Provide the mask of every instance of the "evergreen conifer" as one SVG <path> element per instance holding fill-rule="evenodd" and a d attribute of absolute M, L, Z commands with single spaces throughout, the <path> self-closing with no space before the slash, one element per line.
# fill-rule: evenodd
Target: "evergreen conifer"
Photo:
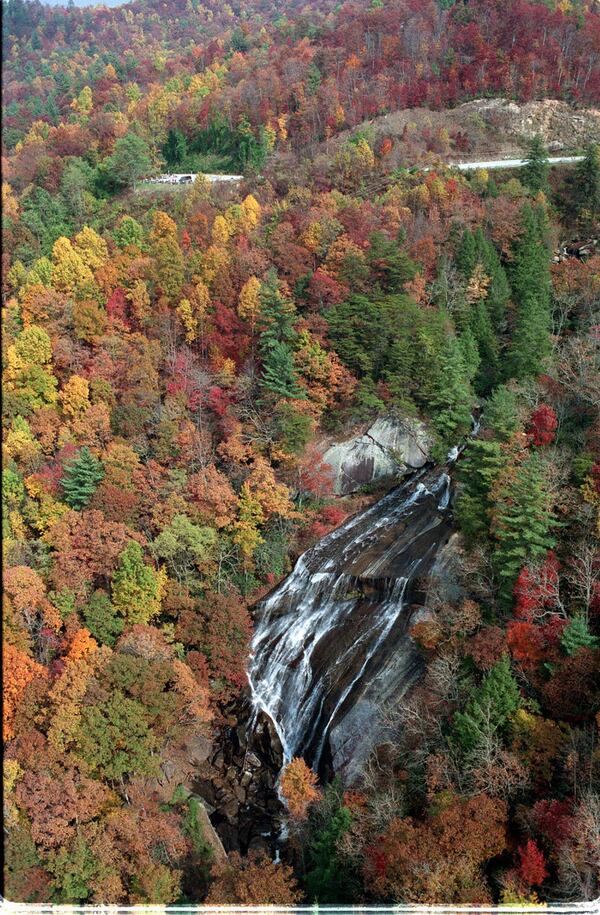
<path fill-rule="evenodd" d="M 539 374 L 550 351 L 550 269 L 549 256 L 545 241 L 546 220 L 542 208 L 525 207 L 523 213 L 523 231 L 514 247 L 514 257 L 511 279 L 514 299 L 517 309 L 515 325 L 506 363 L 506 377 L 520 379 Z"/>
<path fill-rule="evenodd" d="M 80 510 L 87 506 L 104 476 L 104 469 L 102 463 L 91 453 L 87 447 L 82 447 L 75 459 L 65 466 L 65 476 L 60 480 L 64 495 L 64 501 L 73 509 Z"/>
<path fill-rule="evenodd" d="M 294 318 L 294 308 L 293 303 L 285 301 L 281 294 L 275 272 L 271 270 L 261 288 L 260 337 L 260 351 L 263 364 L 261 386 L 280 397 L 303 398 L 305 393 L 298 384 L 296 369 L 294 365 L 292 345 L 296 336 L 293 324 Z"/>
<path fill-rule="evenodd" d="M 577 214 L 584 230 L 591 230 L 600 216 L 600 145 L 591 144 L 586 147 L 585 157 L 582 162 L 578 163 L 574 178 L 573 193 Z"/>
<path fill-rule="evenodd" d="M 468 444 L 458 467 L 460 485 L 456 507 L 456 516 L 460 527 L 467 539 L 472 541 L 479 537 L 488 535 L 490 522 L 490 491 L 505 463 L 505 459 L 499 443 L 481 438 L 472 438 Z"/>
<path fill-rule="evenodd" d="M 500 581 L 500 594 L 508 604 L 512 599 L 513 587 L 520 570 L 526 565 L 545 557 L 547 552 L 555 544 L 551 532 L 556 523 L 553 514 L 548 494 L 543 464 L 537 454 L 533 453 L 506 479 L 494 509 L 496 549 L 494 556 L 494 562 Z"/>
<path fill-rule="evenodd" d="M 339 841 L 351 826 L 352 817 L 349 809 L 344 806 L 339 806 L 332 811 L 311 840 L 308 847 L 309 868 L 306 875 L 306 887 L 310 900 L 322 904 L 338 904 L 352 898 L 351 893 L 352 880 L 337 851 Z"/>
<path fill-rule="evenodd" d="M 501 263 L 500 258 L 494 244 L 485 237 L 482 230 L 478 228 L 475 233 L 474 237 L 478 249 L 480 261 L 489 280 L 488 294 L 485 301 L 493 325 L 496 332 L 500 332 L 504 329 L 506 321 L 506 306 L 510 298 L 511 291 L 506 273 Z"/>
<path fill-rule="evenodd" d="M 523 169 L 523 182 L 535 195 L 540 191 L 547 191 L 548 187 L 548 179 L 549 165 L 547 151 L 540 136 L 536 135 L 531 141 L 528 147 L 528 153 L 525 165 Z"/>
<path fill-rule="evenodd" d="M 478 256 L 477 245 L 473 234 L 470 230 L 466 229 L 463 233 L 456 253 L 455 260 L 456 265 L 461 274 L 467 279 L 471 276 L 478 260 Z"/>
<path fill-rule="evenodd" d="M 460 749 L 468 754 L 476 750 L 480 743 L 495 732 L 502 731 L 511 715 L 520 707 L 521 701 L 520 692 L 516 681 L 511 671 L 509 657 L 505 654 L 494 666 L 487 675 L 480 686 L 475 689 L 464 710 L 454 715 L 453 735 Z"/>
<path fill-rule="evenodd" d="M 593 649 L 598 647 L 599 641 L 594 634 L 590 632 L 588 623 L 586 619 L 583 615 L 578 615 L 572 618 L 562 634 L 561 640 L 561 644 L 565 652 L 569 655 L 576 654 L 580 648 L 588 648 Z"/>

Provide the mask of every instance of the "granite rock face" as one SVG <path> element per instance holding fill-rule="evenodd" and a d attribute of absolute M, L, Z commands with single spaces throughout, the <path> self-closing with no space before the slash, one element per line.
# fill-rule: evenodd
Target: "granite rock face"
<path fill-rule="evenodd" d="M 390 635 L 386 650 L 380 655 L 378 667 L 355 697 L 354 704 L 336 718 L 329 733 L 329 742 L 332 769 L 348 787 L 357 783 L 372 751 L 386 739 L 386 710 L 388 706 L 397 704 L 422 675 L 425 669 L 424 657 L 409 633 L 417 622 L 435 618 L 435 606 L 438 601 L 458 600 L 464 595 L 456 576 L 456 565 L 460 549 L 460 536 L 454 532 L 439 549 L 423 583 L 425 590 L 425 601 L 423 605 L 414 604 L 406 608 Z"/>
<path fill-rule="evenodd" d="M 451 535 L 451 479 L 444 469 L 423 467 L 377 502 L 353 516 L 299 557 L 293 572 L 256 608 L 256 623 L 248 672 L 253 705 L 273 721 L 283 750 L 284 762 L 300 755 L 327 780 L 332 771 L 340 773 L 347 784 L 351 782 L 377 740 L 376 719 L 386 701 L 411 685 L 420 671 L 421 659 L 408 635 L 412 613 L 437 554 Z"/>
<path fill-rule="evenodd" d="M 359 782 L 363 770 L 371 753 L 378 744 L 385 740 L 385 709 L 388 703 L 400 701 L 402 697 L 417 681 L 424 671 L 424 663 L 422 657 L 407 631 L 410 624 L 416 622 L 416 617 L 408 609 L 401 625 L 393 638 L 393 650 L 382 660 L 378 669 L 351 707 L 335 721 L 329 733 L 329 743 L 332 769 L 341 778 L 344 785 L 351 786 Z"/>
<path fill-rule="evenodd" d="M 339 495 L 345 495 L 356 491 L 363 486 L 375 483 L 392 482 L 399 479 L 409 470 L 422 467 L 430 458 L 431 438 L 424 424 L 416 420 L 388 416 L 379 418 L 364 432 L 348 440 L 330 445 L 323 456 L 323 460 L 332 467 L 334 478 L 334 492 Z"/>

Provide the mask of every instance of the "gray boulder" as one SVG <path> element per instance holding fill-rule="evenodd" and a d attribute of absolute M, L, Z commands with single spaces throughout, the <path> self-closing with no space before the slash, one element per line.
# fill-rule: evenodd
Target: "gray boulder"
<path fill-rule="evenodd" d="M 387 416 L 378 418 L 366 431 L 348 440 L 330 445 L 322 459 L 332 467 L 334 475 L 334 492 L 339 495 L 345 495 L 356 491 L 363 486 L 376 482 L 393 481 L 400 478 L 409 470 L 420 468 L 429 460 L 432 440 L 424 424 L 414 419 Z"/>

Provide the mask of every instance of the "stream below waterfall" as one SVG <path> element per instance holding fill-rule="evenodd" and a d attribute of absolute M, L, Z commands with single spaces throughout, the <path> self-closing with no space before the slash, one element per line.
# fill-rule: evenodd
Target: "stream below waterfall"
<path fill-rule="evenodd" d="M 256 608 L 256 621 L 248 673 L 255 716 L 262 712 L 271 719 L 283 747 L 284 763 L 299 755 L 321 773 L 339 772 L 356 757 L 365 758 L 372 747 L 377 704 L 408 689 L 421 671 L 423 663 L 407 633 L 415 603 L 438 552 L 451 535 L 451 481 L 446 468 L 424 467 L 367 509 L 355 515 L 300 556 L 291 574 Z"/>

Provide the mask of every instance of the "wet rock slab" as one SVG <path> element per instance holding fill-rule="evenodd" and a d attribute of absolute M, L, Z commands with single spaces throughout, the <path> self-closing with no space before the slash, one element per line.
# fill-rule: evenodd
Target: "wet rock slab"
<path fill-rule="evenodd" d="M 371 747 L 383 698 L 408 688 L 419 673 L 420 659 L 408 635 L 414 596 L 451 531 L 449 477 L 441 469 L 423 468 L 410 480 L 324 538 L 299 558 L 293 573 L 259 606 L 249 673 L 254 703 L 274 721 L 286 758 L 301 755 L 314 767 L 333 768 L 350 781 Z"/>

